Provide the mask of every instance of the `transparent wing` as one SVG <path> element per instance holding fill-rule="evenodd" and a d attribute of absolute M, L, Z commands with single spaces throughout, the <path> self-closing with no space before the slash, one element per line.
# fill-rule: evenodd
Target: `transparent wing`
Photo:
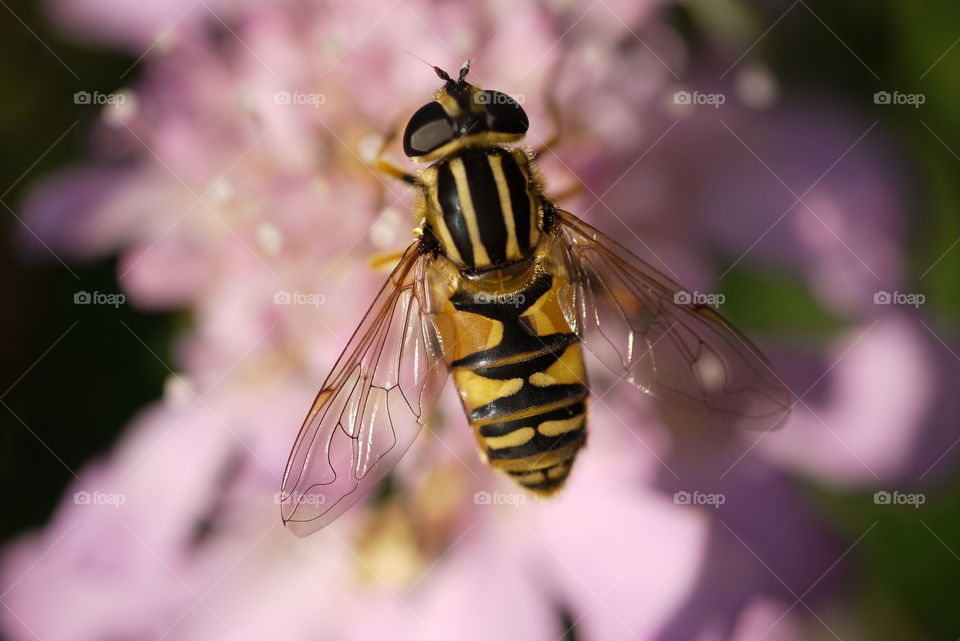
<path fill-rule="evenodd" d="M 425 313 L 424 270 L 431 258 L 421 253 L 416 243 L 408 249 L 371 306 L 318 393 L 298 435 L 286 467 L 280 497 L 283 522 L 295 534 L 303 537 L 329 524 L 378 483 L 410 447 L 435 404 L 447 375 L 434 325 Z"/>
<path fill-rule="evenodd" d="M 623 376 L 642 391 L 673 406 L 691 410 L 728 425 L 760 430 L 779 428 L 790 413 L 791 395 L 760 350 L 710 306 L 689 303 L 678 285 L 613 240 L 568 212 L 560 211 L 556 233 L 561 235 L 572 285 L 572 295 L 567 303 L 568 315 L 576 322 L 586 348 L 611 370 Z"/>

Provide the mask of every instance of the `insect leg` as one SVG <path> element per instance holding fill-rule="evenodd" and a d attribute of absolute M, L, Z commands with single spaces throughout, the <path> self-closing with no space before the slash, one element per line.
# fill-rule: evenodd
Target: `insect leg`
<path fill-rule="evenodd" d="M 558 144 L 562 136 L 562 116 L 558 104 L 552 91 L 549 91 L 547 98 L 547 110 L 554 125 L 554 130 L 550 137 L 545 141 L 541 141 L 541 144 L 533 150 L 534 157 L 540 157 L 545 153 Z"/>
<path fill-rule="evenodd" d="M 549 83 L 545 96 L 547 111 L 553 123 L 553 132 L 547 140 L 541 142 L 540 146 L 533 150 L 534 158 L 539 157 L 558 144 L 562 137 L 563 125 L 563 121 L 556 90 L 556 82 L 554 81 Z M 554 65 L 554 69 L 549 75 L 550 78 L 558 78 L 563 62 L 561 61 Z"/>
<path fill-rule="evenodd" d="M 584 190 L 583 184 L 578 177 L 577 182 L 562 190 L 551 194 L 550 198 L 555 201 L 562 202 L 567 199 L 580 195 Z"/>
<path fill-rule="evenodd" d="M 409 185 L 416 186 L 420 184 L 416 176 L 409 173 L 385 159 L 385 149 L 396 139 L 398 129 L 394 127 L 389 134 L 383 137 L 382 141 L 373 156 L 372 164 L 374 168 Z"/>

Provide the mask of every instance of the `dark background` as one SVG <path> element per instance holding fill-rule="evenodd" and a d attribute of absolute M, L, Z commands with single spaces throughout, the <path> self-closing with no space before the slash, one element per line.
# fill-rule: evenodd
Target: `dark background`
<path fill-rule="evenodd" d="M 27 231 L 18 220 L 22 198 L 33 181 L 84 156 L 91 109 L 73 103 L 73 93 L 81 89 L 109 93 L 121 87 L 117 79 L 136 62 L 132 58 L 68 39 L 45 19 L 40 2 L 9 0 L 0 9 L 0 84 L 5 90 L 0 104 L 0 181 L 3 251 L 0 256 L 2 314 L 0 400 L 2 486 L 7 497 L 0 535 L 4 539 L 44 523 L 74 471 L 108 448 L 138 408 L 161 395 L 167 370 L 147 353 L 122 323 L 146 340 L 156 353 L 167 359 L 179 319 L 176 315 L 143 313 L 132 306 L 75 306 L 72 297 L 77 290 L 117 292 L 115 261 L 61 264 L 50 253 L 25 253 L 22 240 Z M 922 114 L 876 107 L 874 116 L 899 145 L 916 185 L 909 217 L 912 279 L 960 235 L 960 160 L 952 150 L 960 150 L 960 45 L 950 51 L 922 81 L 918 75 L 960 38 L 960 4 L 953 2 L 810 2 L 809 6 L 882 78 L 876 82 L 851 55 L 836 55 L 841 44 L 810 12 L 797 9 L 758 45 L 757 52 L 786 84 L 814 86 L 862 109 L 862 96 L 890 87 L 927 96 Z M 929 494 L 921 515 L 875 506 L 861 495 L 825 487 L 809 487 L 810 495 L 841 532 L 853 538 L 882 516 L 884 525 L 853 551 L 859 571 L 854 600 L 873 639 L 954 639 L 960 636 L 960 556 L 952 560 L 924 528 L 934 531 L 954 550 L 960 550 L 960 478 Z M 948 337 L 956 337 L 956 321 L 960 312 L 960 248 L 949 253 L 918 289 L 928 296 L 925 311 Z M 776 322 L 817 323 L 824 315 L 806 297 L 781 290 L 770 312 Z M 685 7 L 671 7 L 671 18 L 695 49 L 701 38 Z M 785 3 L 761 2 L 744 5 L 766 25 L 783 13 Z M 83 87 L 55 57 L 54 52 L 84 79 Z M 28 425 L 43 433 L 42 443 Z M 62 141 L 56 139 L 75 122 Z"/>

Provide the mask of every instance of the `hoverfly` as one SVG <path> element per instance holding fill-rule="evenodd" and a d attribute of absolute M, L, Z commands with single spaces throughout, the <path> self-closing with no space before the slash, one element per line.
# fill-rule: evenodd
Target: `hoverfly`
<path fill-rule="evenodd" d="M 330 523 L 381 481 L 413 443 L 432 411 L 448 374 L 452 375 L 483 460 L 535 494 L 548 495 L 563 487 L 578 451 L 585 445 L 589 389 L 583 356 L 585 350 L 646 394 L 669 404 L 695 410 L 723 423 L 754 429 L 771 429 L 783 423 L 790 411 L 791 396 L 758 349 L 709 306 L 676 298 L 681 287 L 593 227 L 558 207 L 545 195 L 530 152 L 518 146 L 529 126 L 521 105 L 502 92 L 481 89 L 467 82 L 468 60 L 456 79 L 434 66 L 443 84 L 432 101 L 413 113 L 402 138 L 405 155 L 426 166 L 417 176 L 392 171 L 417 188 L 415 239 L 402 256 L 322 386 L 298 434 L 284 473 L 281 495 L 283 521 L 296 535 L 306 536 Z"/>

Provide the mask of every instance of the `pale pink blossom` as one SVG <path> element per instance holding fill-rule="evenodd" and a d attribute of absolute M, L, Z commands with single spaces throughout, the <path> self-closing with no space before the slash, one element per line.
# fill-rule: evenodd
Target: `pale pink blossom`
<path fill-rule="evenodd" d="M 691 287 L 714 288 L 720 271 L 710 254 L 742 255 L 794 198 L 743 146 L 738 135 L 800 194 L 870 125 L 817 99 L 779 104 L 762 113 L 732 100 L 723 110 L 679 115 L 669 98 L 683 83 L 692 55 L 650 2 L 454 4 L 412 0 L 393 3 L 200 2 L 147 6 L 103 0 L 60 0 L 50 5 L 59 23 L 77 34 L 148 53 L 128 90 L 136 108 L 104 117 L 96 128 L 91 160 L 38 184 L 26 205 L 27 220 L 52 250 L 77 260 L 119 254 L 119 284 L 141 308 L 184 309 L 191 321 L 176 338 L 167 395 L 143 411 L 109 453 L 82 470 L 44 530 L 23 536 L 6 550 L 0 571 L 9 590 L 0 622 L 12 639 L 168 638 L 173 639 L 560 638 L 563 610 L 587 639 L 798 639 L 821 624 L 803 608 L 790 609 L 800 593 L 815 608 L 837 601 L 845 570 L 828 571 L 844 550 L 786 474 L 859 486 L 914 470 L 920 442 L 943 441 L 942 423 L 930 423 L 935 407 L 957 416 L 933 385 L 947 365 L 912 313 L 895 314 L 868 304 L 874 286 L 892 288 L 903 279 L 901 187 L 883 141 L 866 140 L 805 198 L 836 236 L 797 213 L 750 250 L 748 264 L 783 268 L 807 285 L 821 304 L 848 317 L 847 329 L 819 347 L 775 344 L 771 356 L 798 396 L 826 372 L 784 431 L 758 436 L 672 431 L 633 390 L 595 371 L 591 437 L 562 496 L 550 502 L 476 505 L 475 492 L 517 493 L 479 461 L 455 395 L 447 388 L 437 420 L 396 469 L 395 492 L 382 502 L 365 502 L 312 538 L 297 541 L 282 529 L 275 499 L 282 467 L 302 414 L 384 277 L 366 266 L 371 253 L 402 248 L 411 238 L 410 194 L 363 165 L 369 138 L 399 124 L 437 89 L 434 73 L 404 51 L 451 69 L 479 50 L 472 79 L 522 97 L 532 122 L 531 146 L 553 134 L 544 92 L 556 87 L 565 140 L 541 162 L 552 190 L 583 182 L 581 193 L 562 202 Z M 723 496 L 720 506 L 683 505 L 683 491 Z M 122 505 L 75 502 L 75 491 L 123 498 Z"/>

